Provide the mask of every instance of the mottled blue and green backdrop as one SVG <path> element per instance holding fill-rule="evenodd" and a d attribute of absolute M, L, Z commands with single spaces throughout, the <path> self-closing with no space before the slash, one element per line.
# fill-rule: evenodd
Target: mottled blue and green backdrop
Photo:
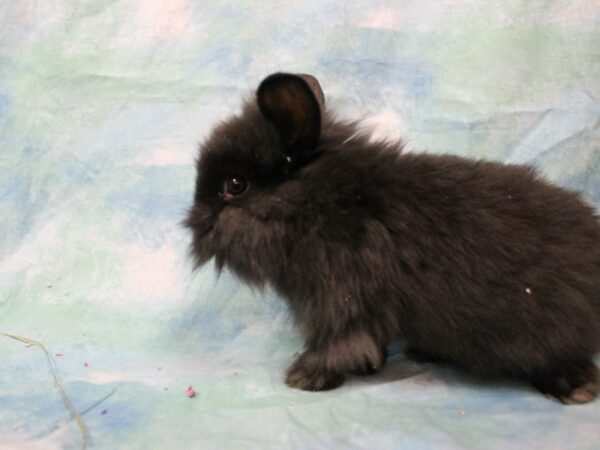
<path fill-rule="evenodd" d="M 210 266 L 193 275 L 185 253 L 189 237 L 178 225 L 193 196 L 195 146 L 218 120 L 237 108 L 240 101 L 266 74 L 279 70 L 313 73 L 321 80 L 329 103 L 347 118 L 364 118 L 381 135 L 406 137 L 412 151 L 447 152 L 474 157 L 532 164 L 552 180 L 576 190 L 600 207 L 600 3 L 596 0 L 357 0 L 240 1 L 142 0 L 3 0 L 0 4 L 0 330 L 42 341 L 52 354 L 68 395 L 89 426 L 92 448 L 114 449 L 185 448 L 331 449 L 336 448 L 598 448 L 600 441 L 600 403 L 566 408 L 521 385 L 483 385 L 451 369 L 407 362 L 397 347 L 384 373 L 369 379 L 354 379 L 336 391 L 316 394 L 289 390 L 282 382 L 283 371 L 302 344 L 284 305 L 274 294 L 251 292 L 226 273 L 217 281 Z M 0 336 L 0 448 L 81 448 L 82 438 L 57 392 L 41 349 Z M 198 392 L 192 400 L 184 395 L 189 384 Z"/>

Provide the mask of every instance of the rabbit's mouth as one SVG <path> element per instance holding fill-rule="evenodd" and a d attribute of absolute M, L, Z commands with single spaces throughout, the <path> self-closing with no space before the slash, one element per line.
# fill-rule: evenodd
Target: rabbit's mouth
<path fill-rule="evenodd" d="M 194 205 L 189 211 L 187 218 L 182 223 L 183 226 L 188 228 L 193 231 L 194 237 L 202 239 L 206 235 L 211 232 L 215 225 L 215 215 L 211 213 L 208 213 L 196 205 Z"/>
<path fill-rule="evenodd" d="M 194 260 L 195 268 L 199 268 L 215 256 L 215 251 L 212 236 L 214 228 L 213 224 L 200 232 L 198 229 L 194 229 L 194 234 L 189 251 Z"/>
<path fill-rule="evenodd" d="M 205 226 L 198 230 L 197 237 L 197 239 L 202 240 L 204 240 L 207 236 L 209 234 L 214 230 L 215 226 L 214 222 L 212 222 L 205 225 Z"/>
<path fill-rule="evenodd" d="M 193 207 L 188 216 L 182 224 L 193 232 L 192 242 L 190 248 L 190 253 L 194 258 L 196 268 L 200 267 L 213 257 L 215 253 L 214 248 L 212 235 L 215 228 L 215 217 L 210 214 L 201 214 L 197 207 Z"/>

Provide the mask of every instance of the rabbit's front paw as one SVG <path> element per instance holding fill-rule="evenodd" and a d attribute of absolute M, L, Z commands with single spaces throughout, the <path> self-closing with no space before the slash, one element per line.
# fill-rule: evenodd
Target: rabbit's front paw
<path fill-rule="evenodd" d="M 287 371 L 286 376 L 286 384 L 291 387 L 309 391 L 320 391 L 333 389 L 341 385 L 344 381 L 344 375 L 339 373 L 328 370 L 307 362 L 306 354 L 302 354 L 296 361 Z"/>

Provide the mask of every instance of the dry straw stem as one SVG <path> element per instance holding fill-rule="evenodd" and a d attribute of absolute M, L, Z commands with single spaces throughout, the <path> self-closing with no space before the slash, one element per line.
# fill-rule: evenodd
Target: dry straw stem
<path fill-rule="evenodd" d="M 79 413 L 77 412 L 65 391 L 59 378 L 54 362 L 45 346 L 41 342 L 31 339 L 3 332 L 0 332 L 0 335 L 19 341 L 29 346 L 36 346 L 42 349 L 46 357 L 55 384 L 61 395 L 63 401 L 73 420 L 75 420 L 81 432 L 83 438 L 82 447 L 83 450 L 87 449 L 91 436 L 88 428 L 85 422 Z"/>

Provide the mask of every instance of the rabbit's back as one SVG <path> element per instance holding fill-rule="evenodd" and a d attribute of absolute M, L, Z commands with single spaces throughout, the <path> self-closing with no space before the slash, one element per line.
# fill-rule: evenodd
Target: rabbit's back
<path fill-rule="evenodd" d="M 403 323 L 408 339 L 417 347 L 424 348 L 485 373 L 512 372 L 528 368 L 559 353 L 565 356 L 592 353 L 600 347 L 600 226 L 596 215 L 576 194 L 551 185 L 540 178 L 530 168 L 466 160 L 457 157 L 407 154 L 399 157 L 393 169 L 388 167 L 383 172 L 394 172 L 395 188 L 385 191 L 389 208 L 381 218 L 394 241 L 393 262 L 402 269 L 402 276 L 390 281 L 397 289 L 398 301 L 409 305 L 410 316 Z"/>

